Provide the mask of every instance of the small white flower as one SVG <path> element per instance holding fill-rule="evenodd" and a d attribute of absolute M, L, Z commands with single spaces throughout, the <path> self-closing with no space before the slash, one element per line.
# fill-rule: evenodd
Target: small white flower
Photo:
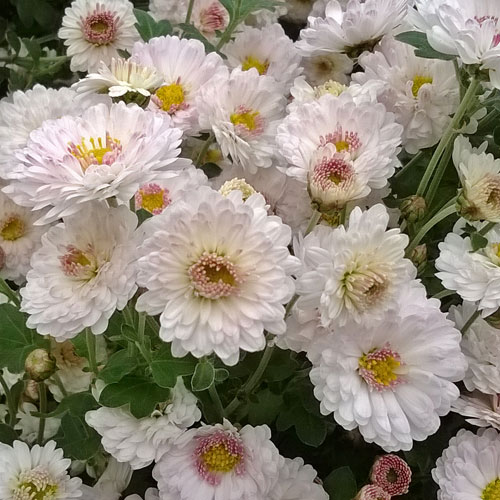
<path fill-rule="evenodd" d="M 135 42 L 139 39 L 139 35 L 135 27 L 136 19 L 133 12 L 133 4 L 127 0 L 107 0 L 103 2 L 96 0 L 74 0 L 70 7 L 66 8 L 61 27 L 58 34 L 68 48 L 67 55 L 71 57 L 70 67 L 72 71 L 96 71 L 100 62 L 103 61 L 106 65 L 110 64 L 113 57 L 119 57 L 118 50 L 130 50 Z"/>
<path fill-rule="evenodd" d="M 81 497 L 81 478 L 71 478 L 66 471 L 71 464 L 71 460 L 63 458 L 63 451 L 56 448 L 56 441 L 50 441 L 42 447 L 35 445 L 30 449 L 27 444 L 20 441 L 14 441 L 12 447 L 0 443 L 0 500 L 70 500 Z"/>
<path fill-rule="evenodd" d="M 42 238 L 42 246 L 32 257 L 32 269 L 28 272 L 26 286 L 21 290 L 22 300 L 22 310 L 30 315 L 27 321 L 28 327 L 37 329 L 40 334 L 53 336 L 56 340 L 61 341 L 74 337 L 88 326 L 94 334 L 101 334 L 107 329 L 109 319 L 115 311 L 123 309 L 137 289 L 135 282 L 136 264 L 134 232 L 138 218 L 124 206 L 112 209 L 100 204 L 94 204 L 78 214 L 64 218 L 63 222 L 51 228 Z"/>
<path fill-rule="evenodd" d="M 490 395 L 484 394 L 475 390 L 472 394 L 463 395 L 452 404 L 452 411 L 460 414 L 465 417 L 467 422 L 478 427 L 492 427 L 500 431 L 500 402 L 498 394 Z"/>
<path fill-rule="evenodd" d="M 304 69 L 304 74 L 308 82 L 312 85 L 317 86 L 321 85 L 330 80 L 344 85 L 349 83 L 349 76 L 353 69 L 353 62 L 347 55 L 339 53 L 326 53 L 317 55 L 304 55 L 302 59 L 302 65 Z"/>
<path fill-rule="evenodd" d="M 16 415 L 18 420 L 13 429 L 20 431 L 20 438 L 29 444 L 34 444 L 38 437 L 40 418 L 37 416 L 33 416 L 32 413 L 36 413 L 40 410 L 33 404 L 25 401 Z M 47 440 L 53 437 L 59 429 L 61 421 L 60 418 L 49 417 L 45 419 L 45 427 L 42 439 Z"/>

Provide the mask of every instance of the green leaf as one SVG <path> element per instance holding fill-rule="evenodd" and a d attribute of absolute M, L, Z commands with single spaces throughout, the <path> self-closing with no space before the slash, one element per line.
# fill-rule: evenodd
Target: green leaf
<path fill-rule="evenodd" d="M 217 48 L 194 26 L 195 25 L 182 23 L 178 25 L 182 29 L 185 38 L 200 40 L 203 44 L 207 53 L 213 52 L 217 52 Z"/>
<path fill-rule="evenodd" d="M 477 232 L 475 232 L 470 235 L 470 239 L 472 248 L 472 252 L 475 252 L 481 249 L 486 247 L 488 244 L 488 239 L 482 235 Z"/>
<path fill-rule="evenodd" d="M 192 375 L 194 372 L 197 364 L 197 360 L 189 355 L 182 358 L 174 358 L 171 353 L 169 345 L 165 345 L 153 354 L 153 359 L 151 363 L 151 368 L 154 381 L 161 387 L 168 388 L 174 387 L 179 376 L 185 376 Z"/>
<path fill-rule="evenodd" d="M 229 378 L 229 371 L 223 368 L 217 368 L 219 369 L 215 369 L 215 381 L 218 382 L 222 382 Z"/>
<path fill-rule="evenodd" d="M 3 443 L 8 445 L 12 445 L 13 441 L 14 441 L 20 438 L 19 437 L 15 430 L 9 426 L 5 424 L 0 424 L 0 443 Z"/>
<path fill-rule="evenodd" d="M 149 379 L 131 375 L 127 375 L 117 383 L 111 384 L 105 387 L 100 396 L 99 401 L 103 406 L 114 407 L 119 407 L 129 404 L 131 413 L 137 418 L 141 418 L 150 415 L 153 411 L 157 403 L 164 402 L 170 398 L 170 390 L 160 387 L 149 380 Z"/>
<path fill-rule="evenodd" d="M 44 0 L 33 0 L 31 4 L 33 15 L 37 23 L 41 26 L 46 28 L 52 26 L 56 23 L 59 22 L 60 16 L 58 12 L 51 4 Z"/>
<path fill-rule="evenodd" d="M 153 38 L 161 36 L 172 34 L 172 26 L 170 22 L 166 20 L 155 21 L 153 17 L 145 11 L 138 9 L 134 9 L 134 13 L 137 20 L 138 21 L 135 26 L 141 37 L 144 41 L 148 41 Z"/>
<path fill-rule="evenodd" d="M 39 60 L 42 54 L 42 50 L 41 49 L 40 44 L 33 39 L 23 38 L 22 40 L 27 49 L 29 54 L 36 64 Z"/>
<path fill-rule="evenodd" d="M 283 403 L 283 399 L 282 395 L 275 394 L 267 388 L 257 393 L 257 403 L 250 402 L 248 412 L 249 421 L 251 425 L 269 424 L 273 423 L 276 418 Z"/>
<path fill-rule="evenodd" d="M 18 54 L 21 48 L 21 42 L 20 38 L 16 35 L 16 33 L 10 30 L 8 30 L 5 35 L 8 43 L 11 48 Z"/>
<path fill-rule="evenodd" d="M 222 170 L 217 164 L 213 163 L 206 163 L 200 167 L 210 180 L 210 178 L 212 178 L 216 177 L 220 174 Z"/>
<path fill-rule="evenodd" d="M 412 31 L 410 32 L 406 32 L 396 35 L 395 39 L 408 44 L 416 48 L 415 55 L 423 58 L 447 60 L 454 60 L 457 56 L 441 53 L 432 48 L 428 41 L 426 33 Z"/>
<path fill-rule="evenodd" d="M 65 415 L 67 412 L 76 417 L 80 417 L 84 418 L 86 412 L 98 408 L 98 404 L 90 392 L 81 392 L 79 393 L 71 394 L 63 399 L 59 404 L 55 410 L 45 415 L 48 417 L 55 417 Z M 36 413 L 32 414 L 36 416 L 40 414 Z"/>
<path fill-rule="evenodd" d="M 351 500 L 356 496 L 357 490 L 357 485 L 355 477 L 353 473 L 349 467 L 344 466 L 336 469 L 327 476 L 323 483 L 323 487 L 330 497 L 330 500 Z"/>
<path fill-rule="evenodd" d="M 314 447 L 320 446 L 326 438 L 327 432 L 327 428 L 325 420 L 318 416 L 309 413 L 305 411 L 296 413 L 294 425 L 297 435 L 304 444 Z"/>
<path fill-rule="evenodd" d="M 138 364 L 137 359 L 129 356 L 128 350 L 124 349 L 114 353 L 110 356 L 104 368 L 100 372 L 98 377 L 108 384 L 115 383 L 121 380 L 125 376 L 133 372 Z"/>
<path fill-rule="evenodd" d="M 95 430 L 88 426 L 82 416 L 77 416 L 67 413 L 61 420 L 60 436 L 56 440 L 58 444 L 64 451 L 65 457 L 80 460 L 87 460 L 95 455 L 100 448 L 101 440 L 100 436 Z"/>
<path fill-rule="evenodd" d="M 30 352 L 39 347 L 48 347 L 48 341 L 34 331 L 27 328 L 25 324 L 25 315 L 12 305 L 3 303 L 0 307 L 0 368 L 7 367 L 12 373 L 19 373 L 23 371 L 26 357 Z"/>
<path fill-rule="evenodd" d="M 30 28 L 32 25 L 34 20 L 33 15 L 33 0 L 17 0 L 16 7 L 19 18 L 25 27 Z"/>
<path fill-rule="evenodd" d="M 200 361 L 196 366 L 191 381 L 192 390 L 196 392 L 202 391 L 206 390 L 210 388 L 214 382 L 215 376 L 215 371 L 213 366 L 210 362 L 206 361 Z"/>

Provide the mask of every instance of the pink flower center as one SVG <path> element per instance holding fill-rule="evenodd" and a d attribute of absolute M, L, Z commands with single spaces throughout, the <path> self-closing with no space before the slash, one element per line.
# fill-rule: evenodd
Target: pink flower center
<path fill-rule="evenodd" d="M 163 211 L 171 202 L 168 189 L 162 187 L 154 183 L 141 186 L 135 195 L 135 204 L 137 209 L 143 209 L 155 215 L 162 213 Z"/>
<path fill-rule="evenodd" d="M 243 444 L 240 438 L 229 433 L 219 431 L 212 435 L 204 438 L 200 438 L 198 445 L 195 450 L 194 455 L 195 465 L 199 474 L 205 481 L 214 486 L 220 484 L 223 475 L 233 472 L 238 475 L 245 473 L 245 466 L 244 462 L 245 452 Z"/>
<path fill-rule="evenodd" d="M 88 140 L 90 144 L 87 144 L 86 139 L 82 138 L 82 142 L 77 146 L 74 142 L 69 143 L 68 150 L 73 156 L 77 158 L 81 165 L 83 171 L 85 172 L 90 165 L 99 165 L 103 164 L 108 165 L 112 165 L 122 151 L 122 147 L 118 139 L 112 139 L 108 133 L 106 133 L 105 144 L 100 136 L 96 140 L 93 136 Z"/>
<path fill-rule="evenodd" d="M 344 132 L 342 126 L 338 125 L 335 132 L 327 134 L 326 136 L 320 136 L 320 147 L 324 147 L 327 144 L 334 144 L 338 153 L 350 153 L 351 155 L 359 150 L 362 144 L 357 133 L 346 130 Z"/>
<path fill-rule="evenodd" d="M 401 377 L 396 372 L 401 365 L 401 359 L 399 354 L 391 349 L 390 345 L 386 344 L 385 346 L 379 349 L 374 349 L 360 358 L 358 362 L 358 370 L 360 375 L 367 383 L 370 387 L 378 391 L 383 391 L 394 388 L 402 382 Z"/>
<path fill-rule="evenodd" d="M 407 493 L 411 482 L 412 473 L 410 468 L 405 461 L 396 455 L 388 454 L 377 459 L 373 466 L 371 474 L 371 481 L 382 488 L 392 496 L 399 496 Z"/>
<path fill-rule="evenodd" d="M 86 40 L 91 43 L 97 45 L 105 45 L 113 42 L 116 36 L 117 29 L 116 22 L 117 20 L 112 12 L 108 11 L 100 11 L 105 6 L 98 4 L 93 13 L 86 17 L 83 23 L 83 33 Z"/>
<path fill-rule="evenodd" d="M 213 33 L 217 30 L 223 31 L 226 27 L 228 22 L 228 14 L 224 7 L 220 3 L 219 1 L 215 1 L 206 8 L 200 11 L 199 19 L 201 31 L 208 33 Z"/>
<path fill-rule="evenodd" d="M 94 250 L 90 244 L 84 252 L 71 244 L 66 247 L 66 253 L 59 257 L 62 270 L 66 276 L 83 280 L 89 280 L 93 278 L 97 275 L 98 268 L 97 261 Z"/>
<path fill-rule="evenodd" d="M 331 158 L 323 157 L 321 161 L 317 163 L 313 170 L 312 181 L 315 185 L 319 186 L 322 190 L 326 191 L 333 188 L 340 187 L 351 180 L 354 175 L 354 171 L 352 167 L 349 163 L 342 159 L 340 155 L 336 155 Z"/>

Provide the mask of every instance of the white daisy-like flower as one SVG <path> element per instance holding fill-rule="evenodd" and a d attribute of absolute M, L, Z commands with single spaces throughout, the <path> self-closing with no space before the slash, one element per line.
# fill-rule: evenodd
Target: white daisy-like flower
<path fill-rule="evenodd" d="M 25 92 L 19 90 L 14 92 L 10 97 L 0 100 L 0 177 L 4 178 L 14 167 L 18 162 L 15 157 L 14 152 L 25 147 L 31 132 L 41 126 L 44 121 L 59 118 L 64 115 L 80 115 L 89 105 L 89 100 L 76 99 L 76 93 L 71 89 L 64 87 L 58 90 L 52 89 L 36 84 L 33 88 Z"/>
<path fill-rule="evenodd" d="M 289 459 L 285 458 L 284 462 L 279 471 L 278 481 L 266 499 L 273 500 L 327 500 L 330 498 L 321 485 L 315 482 L 317 474 L 313 467 L 304 463 L 302 458 Z"/>
<path fill-rule="evenodd" d="M 245 71 L 254 68 L 262 75 L 266 75 L 272 77 L 282 85 L 284 93 L 288 92 L 294 80 L 302 71 L 300 65 L 301 59 L 292 40 L 286 35 L 281 25 L 276 23 L 261 29 L 254 28 L 246 26 L 236 35 L 235 39 L 224 46 L 222 52 L 228 57 L 227 62 L 231 68 L 239 68 Z"/>
<path fill-rule="evenodd" d="M 329 227 L 317 226 L 303 241 L 302 273 L 297 280 L 298 308 L 307 309 L 319 308 L 322 325 L 327 327 L 333 324 L 341 326 L 351 319 L 358 323 L 369 322 L 382 317 L 387 309 L 397 300 L 401 287 L 416 276 L 416 271 L 410 260 L 404 258 L 404 250 L 408 243 L 408 237 L 400 232 L 399 228 L 387 230 L 389 216 L 385 207 L 379 203 L 363 213 L 358 206 L 351 212 L 347 229 L 342 225 L 333 230 Z"/>
<path fill-rule="evenodd" d="M 81 95 L 100 93 L 105 93 L 114 98 L 127 95 L 139 94 L 144 97 L 148 97 L 163 84 L 163 77 L 153 68 L 141 65 L 129 60 L 113 58 L 109 67 L 102 60 L 96 73 L 90 73 L 85 78 L 71 86 Z"/>
<path fill-rule="evenodd" d="M 72 460 L 63 458 L 63 451 L 56 448 L 56 441 L 50 441 L 42 447 L 37 444 L 30 449 L 26 443 L 19 441 L 15 441 L 11 447 L 0 443 L 0 500 L 69 500 L 81 497 L 82 493 L 80 489 L 82 483 L 80 478 L 70 478 L 67 472 Z"/>
<path fill-rule="evenodd" d="M 397 122 L 404 126 L 402 143 L 411 155 L 422 149 L 434 146 L 439 140 L 451 120 L 450 116 L 456 111 L 459 101 L 459 86 L 452 62 L 432 59 L 426 59 L 415 56 L 415 49 L 409 45 L 389 38 L 384 38 L 374 53 L 365 53 L 359 59 L 359 63 L 365 72 L 352 74 L 353 81 L 363 84 L 371 80 L 381 80 L 385 84 L 378 96 L 378 101 L 383 103 L 387 109 L 395 114 Z"/>
<path fill-rule="evenodd" d="M 340 53 L 323 53 L 325 54 L 303 56 L 302 61 L 302 65 L 304 70 L 304 74 L 308 82 L 312 85 L 317 86 L 321 85 L 330 80 L 343 84 L 348 84 L 350 80 L 349 76 L 353 69 L 353 61 L 347 55 Z"/>
<path fill-rule="evenodd" d="M 28 272 L 26 286 L 21 290 L 22 310 L 30 315 L 27 321 L 28 327 L 37 329 L 38 333 L 52 336 L 58 341 L 63 341 L 74 337 L 85 328 L 90 328 L 94 334 L 102 334 L 107 328 L 109 319 L 116 309 L 122 310 L 138 288 L 135 283 L 136 263 L 134 233 L 138 218 L 124 206 L 112 209 L 100 204 L 89 205 L 87 210 L 73 216 L 65 217 L 61 223 L 51 228 L 42 238 L 42 246 L 32 257 L 32 269 Z"/>
<path fill-rule="evenodd" d="M 228 76 L 222 76 L 212 81 L 203 88 L 197 102 L 201 127 L 206 130 L 212 130 L 225 157 L 230 156 L 232 161 L 251 173 L 256 173 L 258 168 L 266 168 L 271 166 L 276 152 L 275 139 L 277 126 L 284 116 L 286 101 L 279 85 L 273 78 L 259 74 L 255 67 L 246 71 L 237 68 Z"/>
<path fill-rule="evenodd" d="M 264 198 L 258 193 L 243 201 L 241 191 L 234 191 L 225 196 L 207 187 L 186 194 L 186 201 L 179 201 L 161 214 L 147 221 L 146 234 L 140 247 L 138 284 L 148 290 L 138 298 L 136 309 L 152 315 L 160 314 L 160 338 L 171 343 L 174 356 L 181 357 L 189 352 L 198 358 L 214 352 L 227 364 L 232 366 L 238 361 L 240 348 L 251 353 L 265 348 L 264 330 L 277 335 L 285 332 L 284 306 L 293 296 L 294 286 L 291 274 L 296 270 L 298 260 L 291 256 L 287 247 L 291 238 L 291 230 L 276 216 L 269 216 Z"/>
<path fill-rule="evenodd" d="M 139 35 L 135 27 L 136 19 L 133 12 L 134 5 L 128 0 L 75 0 L 66 9 L 58 35 L 67 47 L 67 55 L 71 57 L 70 67 L 72 71 L 87 71 L 92 72 L 97 70 L 100 61 L 104 61 L 106 65 L 110 64 L 113 57 L 119 58 L 119 50 L 130 50 L 135 42 L 139 39 Z"/>
<path fill-rule="evenodd" d="M 499 331 L 481 318 L 476 318 L 467 330 L 462 339 L 462 350 L 468 361 L 468 368 L 464 380 L 464 385 L 469 391 L 478 390 L 486 394 L 495 395 L 500 393 L 500 345 L 498 341 Z M 469 302 L 465 302 L 460 306 L 450 308 L 450 318 L 455 322 L 457 329 L 462 329 L 476 311 L 475 305 Z"/>
<path fill-rule="evenodd" d="M 481 312 L 482 317 L 487 317 L 500 307 L 500 262 L 500 227 L 494 227 L 483 236 L 488 240 L 486 247 L 474 252 L 469 235 L 465 237 L 459 235 L 460 230 L 457 226 L 454 232 L 448 234 L 443 241 L 438 245 L 440 253 L 435 262 L 437 270 L 436 277 L 440 279 L 446 289 L 455 291 L 466 301 L 479 303 L 477 307 Z"/>
<path fill-rule="evenodd" d="M 309 26 L 301 31 L 301 39 L 297 44 L 299 51 L 305 55 L 318 55 L 332 53 L 343 53 L 352 58 L 357 57 L 365 51 L 371 51 L 384 35 L 392 34 L 401 26 L 408 12 L 408 0 L 352 0 L 344 7 L 336 0 L 330 0 L 325 9 L 325 17 L 309 17 Z"/>
<path fill-rule="evenodd" d="M 214 76 L 228 73 L 222 59 L 216 52 L 206 54 L 203 44 L 197 40 L 184 38 L 180 40 L 177 36 L 156 37 L 145 43 L 140 41 L 133 46 L 131 61 L 154 68 L 163 76 L 163 84 L 151 97 L 149 108 L 170 116 L 175 125 L 191 135 L 196 135 L 199 129 L 198 122 L 198 106 L 195 101 L 200 93 L 202 87 L 212 80 Z"/>
<path fill-rule="evenodd" d="M 382 319 L 363 326 L 352 322 L 342 327 L 336 327 L 333 334 L 317 343 L 312 361 L 314 366 L 310 373 L 315 395 L 321 402 L 320 409 L 323 414 L 333 413 L 335 420 L 347 430 L 358 428 L 366 442 L 375 442 L 386 451 L 411 450 L 414 441 L 422 441 L 437 431 L 440 425 L 440 418 L 450 411 L 451 403 L 459 397 L 459 389 L 452 383 L 463 379 L 466 367 L 466 360 L 460 349 L 461 334 L 439 309 L 439 300 L 426 300 L 425 289 L 422 285 L 413 285 L 400 290 L 395 307 L 389 310 Z"/>
<path fill-rule="evenodd" d="M 432 471 L 432 477 L 440 488 L 437 494 L 439 500 L 494 500 L 500 496 L 500 435 L 495 429 L 482 429 L 476 434 L 462 428 L 456 436 L 451 439 L 448 446 L 436 463 L 436 467 Z"/>
<path fill-rule="evenodd" d="M 17 418 L 18 420 L 13 429 L 20 431 L 20 439 L 21 439 L 29 444 L 34 444 L 38 437 L 40 418 L 31 414 L 36 413 L 40 410 L 33 404 L 28 402 L 23 402 L 17 414 Z M 60 418 L 49 417 L 45 419 L 45 426 L 43 436 L 44 441 L 50 439 L 58 432 L 61 422 Z"/>
<path fill-rule="evenodd" d="M 337 97 L 349 89 L 347 86 L 333 80 L 329 80 L 322 84 L 317 86 L 313 86 L 307 83 L 304 76 L 299 76 L 294 81 L 293 85 L 290 90 L 290 93 L 293 99 L 289 103 L 287 107 L 287 112 L 293 112 L 305 103 L 308 103 L 316 101 L 325 94 L 330 94 Z"/>
<path fill-rule="evenodd" d="M 272 489 L 277 480 L 279 471 L 284 460 L 271 440 L 271 431 L 266 425 L 255 427 L 247 425 L 239 431 L 224 419 L 224 423 L 188 430 L 174 442 L 172 447 L 155 466 L 152 476 L 157 480 L 161 498 L 164 494 L 169 494 L 174 498 L 182 498 L 192 500 L 267 500 Z"/>
<path fill-rule="evenodd" d="M 53 207 L 39 220 L 43 223 L 74 214 L 86 207 L 86 203 L 95 200 L 104 200 L 114 197 L 121 203 L 128 203 L 141 184 L 153 180 L 159 170 L 178 169 L 189 164 L 189 160 L 179 159 L 182 131 L 172 127 L 170 118 L 145 111 L 135 105 L 127 106 L 121 102 L 108 108 L 104 103 L 91 107 L 80 117 L 64 117 L 58 120 L 44 122 L 42 126 L 31 134 L 28 146 L 16 154 L 20 162 L 8 176 L 12 181 L 2 190 L 18 204 L 36 209 Z"/>
<path fill-rule="evenodd" d="M 128 462 L 133 470 L 143 468 L 160 459 L 163 454 L 168 451 L 174 440 L 201 418 L 201 413 L 197 406 L 197 398 L 185 388 L 182 377 L 179 377 L 175 386 L 171 391 L 170 400 L 160 404 L 151 416 L 137 419 L 125 407 L 113 408 L 102 407 L 96 410 L 87 412 L 85 418 L 89 426 L 93 427 L 102 437 L 102 444 L 105 450 L 120 462 Z"/>
<path fill-rule="evenodd" d="M 114 458 L 110 458 L 107 467 L 97 482 L 93 487 L 82 485 L 81 489 L 83 494 L 80 500 L 120 500 L 122 493 L 129 485 L 133 471 L 128 463 L 119 463 Z"/>
<path fill-rule="evenodd" d="M 0 277 L 14 281 L 19 284 L 24 283 L 26 274 L 30 268 L 30 260 L 33 253 L 40 247 L 42 235 L 48 230 L 47 226 L 38 226 L 33 224 L 41 214 L 17 205 L 4 194 L 0 192 L 0 249 L 2 256 L 0 270 Z"/>
<path fill-rule="evenodd" d="M 278 127 L 276 141 L 280 152 L 291 165 L 286 170 L 287 174 L 307 184 L 312 201 L 323 211 L 341 208 L 348 202 L 367 196 L 372 188 L 383 188 L 399 163 L 397 156 L 403 130 L 402 126 L 394 122 L 394 115 L 387 112 L 383 105 L 372 102 L 370 96 L 357 97 L 343 91 L 338 97 L 326 93 L 317 100 L 298 107 L 292 111 Z"/>
<path fill-rule="evenodd" d="M 493 427 L 500 431 L 500 400 L 498 394 L 490 395 L 476 391 L 472 392 L 462 396 L 452 404 L 452 411 L 460 414 L 465 417 L 467 422 L 478 427 Z"/>

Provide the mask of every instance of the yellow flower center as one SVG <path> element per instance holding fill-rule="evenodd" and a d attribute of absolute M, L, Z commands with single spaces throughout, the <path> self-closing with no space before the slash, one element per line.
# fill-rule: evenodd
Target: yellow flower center
<path fill-rule="evenodd" d="M 489 483 L 485 488 L 482 493 L 481 498 L 481 500 L 500 500 L 500 478 L 497 478 Z"/>
<path fill-rule="evenodd" d="M 91 25 L 92 30 L 95 32 L 99 33 L 103 33 L 107 31 L 109 27 L 107 23 L 100 21 L 93 23 Z"/>
<path fill-rule="evenodd" d="M 169 113 L 173 113 L 183 106 L 185 100 L 185 96 L 183 88 L 179 83 L 172 83 L 172 84 L 163 86 L 158 89 L 155 94 L 157 98 L 161 101 L 161 109 Z"/>
<path fill-rule="evenodd" d="M 237 126 L 239 125 L 244 127 L 251 132 L 257 128 L 257 119 L 259 115 L 258 111 L 254 112 L 250 110 L 248 111 L 241 111 L 231 114 L 230 119 L 233 124 Z"/>
<path fill-rule="evenodd" d="M 210 283 L 219 283 L 220 281 L 228 285 L 233 286 L 236 284 L 235 278 L 224 264 L 219 267 L 214 267 L 211 265 L 204 265 L 205 276 Z"/>
<path fill-rule="evenodd" d="M 103 143 L 102 138 L 98 137 L 97 144 L 93 136 L 89 140 L 92 147 L 88 148 L 85 142 L 85 139 L 82 139 L 82 143 L 75 147 L 79 153 L 74 153 L 74 157 L 83 157 L 91 155 L 94 157 L 98 164 L 102 164 L 105 154 L 111 151 L 111 147 L 104 146 Z"/>
<path fill-rule="evenodd" d="M 4 241 L 14 241 L 20 238 L 25 234 L 26 230 L 25 224 L 23 220 L 16 216 L 11 216 L 4 220 L 0 230 L 0 235 Z"/>
<path fill-rule="evenodd" d="M 382 351 L 372 350 L 369 354 L 364 354 L 359 360 L 359 366 L 360 368 L 370 373 L 369 378 L 376 384 L 386 387 L 390 386 L 399 379 L 395 371 L 401 364 L 400 360 L 393 355 L 389 354 L 390 351 L 386 352 Z M 377 355 L 378 351 L 382 354 Z"/>
<path fill-rule="evenodd" d="M 238 454 L 231 454 L 224 443 L 220 443 L 211 447 L 200 456 L 207 469 L 211 472 L 223 472 L 225 473 L 230 472 L 241 462 L 241 456 Z"/>
<path fill-rule="evenodd" d="M 49 473 L 43 469 L 37 468 L 20 474 L 18 486 L 14 490 L 14 494 L 13 498 L 16 500 L 51 500 L 55 499 L 58 490 L 58 486 L 52 479 Z"/>
<path fill-rule="evenodd" d="M 160 192 L 148 194 L 142 194 L 142 208 L 147 211 L 151 213 L 155 213 L 155 210 L 160 210 L 164 208 L 164 199 L 163 192 Z"/>
<path fill-rule="evenodd" d="M 109 134 L 106 134 L 105 141 L 100 137 L 97 138 L 91 137 L 88 140 L 90 147 L 87 143 L 86 139 L 82 137 L 80 144 L 69 143 L 68 151 L 79 161 L 83 171 L 85 172 L 90 165 L 101 165 L 103 164 L 110 165 L 116 160 L 117 156 L 121 153 L 122 147 L 119 140 L 111 138 Z"/>
<path fill-rule="evenodd" d="M 341 152 L 349 150 L 350 144 L 346 141 L 341 140 L 341 141 L 336 142 L 335 145 L 337 152 Z"/>
<path fill-rule="evenodd" d="M 415 98 L 418 97 L 418 94 L 421 87 L 425 84 L 430 84 L 434 83 L 432 77 L 428 77 L 418 75 L 414 77 L 413 81 L 412 92 Z"/>
<path fill-rule="evenodd" d="M 230 192 L 237 190 L 241 191 L 243 200 L 247 199 L 252 195 L 256 193 L 255 189 L 243 179 L 234 178 L 225 182 L 218 191 L 224 196 L 228 196 Z"/>
<path fill-rule="evenodd" d="M 249 70 L 253 68 L 257 69 L 258 73 L 262 75 L 266 74 L 270 64 L 267 60 L 263 62 L 256 58 L 252 56 L 248 56 L 242 63 L 242 70 L 245 71 Z"/>

